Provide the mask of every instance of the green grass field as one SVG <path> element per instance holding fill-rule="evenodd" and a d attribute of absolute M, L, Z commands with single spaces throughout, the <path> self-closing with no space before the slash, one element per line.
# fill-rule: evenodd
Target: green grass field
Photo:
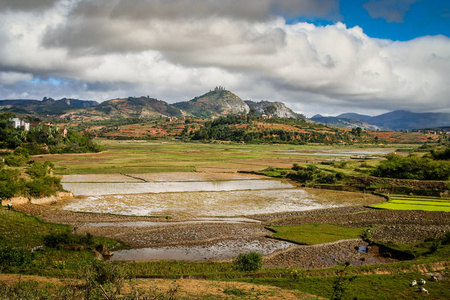
<path fill-rule="evenodd" d="M 316 244 L 332 242 L 340 240 L 360 238 L 366 228 L 353 228 L 335 225 L 333 224 L 305 224 L 303 225 L 273 226 L 268 228 L 276 232 L 272 237 L 293 241 L 302 244 Z"/>
<path fill-rule="evenodd" d="M 396 196 L 391 196 L 389 202 L 381 204 L 373 205 L 372 207 L 384 209 L 395 210 L 410 210 L 433 211 L 439 211 L 450 212 L 450 199 L 443 199 L 432 197 L 427 198 L 425 197 L 418 197 Z"/>
<path fill-rule="evenodd" d="M 310 144 L 306 145 L 248 144 L 234 144 L 230 143 L 218 144 L 187 143 L 178 141 L 160 142 L 162 141 L 150 142 L 98 140 L 98 142 L 106 149 L 100 153 L 37 155 L 32 158 L 37 161 L 44 161 L 48 160 L 54 162 L 56 174 L 64 175 L 69 174 L 151 173 L 166 172 L 186 172 L 199 170 L 203 168 L 223 170 L 260 170 L 270 167 L 290 168 L 295 163 L 311 163 L 316 159 L 320 161 L 328 157 L 323 155 L 319 157 L 299 155 L 294 151 L 337 150 L 335 151 L 359 148 L 355 146 L 327 146 Z"/>

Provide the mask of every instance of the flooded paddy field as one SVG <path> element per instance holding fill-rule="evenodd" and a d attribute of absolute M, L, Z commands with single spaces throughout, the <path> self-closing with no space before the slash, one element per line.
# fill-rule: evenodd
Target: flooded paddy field
<path fill-rule="evenodd" d="M 133 260 L 181 260 L 197 261 L 206 260 L 228 260 L 234 258 L 240 253 L 245 253 L 255 251 L 265 255 L 270 254 L 276 251 L 286 249 L 294 245 L 291 243 L 271 239 L 252 237 L 239 237 L 224 240 L 220 240 L 208 242 L 202 245 L 187 246 L 167 246 L 124 250 L 116 251 L 110 260 L 114 261 Z"/>
<path fill-rule="evenodd" d="M 128 245 L 128 249 L 117 251 L 111 260 L 226 260 L 235 257 L 241 252 L 256 251 L 266 255 L 296 246 L 292 243 L 266 238 L 273 233 L 264 228 L 264 223 L 251 215 L 266 215 L 328 209 L 381 202 L 382 198 L 366 194 L 323 190 L 303 189 L 296 187 L 295 183 L 248 174 L 230 173 L 177 172 L 173 173 L 88 175 L 68 175 L 63 178 L 63 187 L 75 193 L 75 198 L 56 205 L 61 211 L 66 211 L 65 222 L 74 226 L 77 234 L 89 233 L 118 240 Z M 87 218 L 86 212 L 94 217 Z"/>
<path fill-rule="evenodd" d="M 146 216 L 180 216 L 194 218 L 204 216 L 211 217 L 236 216 L 310 210 L 353 205 L 358 204 L 363 200 L 367 204 L 382 202 L 380 197 L 358 193 L 304 189 L 299 189 L 291 182 L 272 179 L 268 181 L 265 177 L 243 174 L 232 174 L 222 173 L 208 174 L 211 178 L 222 179 L 213 181 L 191 181 L 208 177 L 201 173 L 164 173 L 160 174 L 139 174 L 139 178 L 145 178 L 145 182 L 118 182 L 126 175 L 120 174 L 108 174 L 109 181 L 105 182 L 105 176 L 101 175 L 97 178 L 91 175 L 66 176 L 63 180 L 64 188 L 74 193 L 76 197 L 72 201 L 68 201 L 63 204 L 63 209 L 78 212 L 105 213 L 123 215 Z"/>

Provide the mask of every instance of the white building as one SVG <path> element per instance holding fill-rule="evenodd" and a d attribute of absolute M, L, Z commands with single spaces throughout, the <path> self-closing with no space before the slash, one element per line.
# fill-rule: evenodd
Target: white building
<path fill-rule="evenodd" d="M 18 128 L 23 128 L 25 132 L 30 130 L 30 123 L 27 121 L 23 120 L 19 118 L 14 118 L 9 120 L 12 122 L 13 127 L 17 129 Z"/>

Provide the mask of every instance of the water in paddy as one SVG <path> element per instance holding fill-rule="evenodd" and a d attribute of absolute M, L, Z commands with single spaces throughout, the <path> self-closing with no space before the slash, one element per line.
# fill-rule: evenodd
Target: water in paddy
<path fill-rule="evenodd" d="M 110 213 L 114 214 L 144 216 L 171 216 L 176 215 L 192 217 L 201 216 L 237 216 L 292 211 L 298 211 L 334 207 L 332 203 L 326 204 L 304 190 L 298 189 L 278 189 L 276 190 L 238 191 L 218 192 L 194 192 L 172 193 L 115 195 L 93 196 L 82 198 L 77 198 L 65 204 L 63 209 L 79 212 Z"/>
<path fill-rule="evenodd" d="M 70 191 L 75 195 L 83 195 L 96 196 L 100 195 L 129 194 L 156 193 L 192 192 L 205 191 L 224 191 L 247 190 L 275 189 L 288 188 L 293 188 L 291 184 L 275 180 L 253 180 L 235 180 L 213 181 L 187 182 L 172 181 L 160 182 L 153 181 L 151 182 L 62 182 L 63 188 Z"/>
<path fill-rule="evenodd" d="M 285 249 L 294 245 L 287 242 L 270 239 L 261 240 L 259 239 L 236 238 L 236 239 L 214 242 L 206 246 L 172 246 L 148 248 L 124 250 L 116 251 L 110 259 L 114 261 L 136 260 L 140 261 L 151 260 L 184 260 L 193 261 L 225 259 L 235 258 L 241 253 L 246 253 L 251 251 L 255 251 L 264 255 L 272 253 L 277 250 Z"/>

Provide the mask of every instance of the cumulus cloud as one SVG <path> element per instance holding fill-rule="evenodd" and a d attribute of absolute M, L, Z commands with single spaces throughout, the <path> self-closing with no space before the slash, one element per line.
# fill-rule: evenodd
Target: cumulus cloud
<path fill-rule="evenodd" d="M 0 72 L 0 85 L 12 85 L 18 82 L 32 80 L 33 76 L 31 74 L 27 74 L 14 72 Z"/>
<path fill-rule="evenodd" d="M 381 18 L 385 19 L 389 23 L 393 22 L 402 23 L 404 19 L 405 13 L 410 10 L 411 5 L 422 0 L 371 0 L 366 2 L 363 6 L 367 11 L 372 18 Z"/>
<path fill-rule="evenodd" d="M 182 0 L 161 1 L 79 0 L 58 2 L 38 17 L 30 12 L 0 12 L 0 26 L 6 30 L 0 31 L 0 69 L 5 72 L 0 83 L 0 94 L 4 97 L 21 94 L 20 89 L 31 95 L 80 98 L 102 100 L 118 97 L 147 95 L 171 102 L 189 100 L 218 85 L 224 86 L 245 99 L 282 101 L 301 112 L 340 109 L 362 112 L 363 108 L 377 111 L 399 109 L 424 110 L 438 110 L 448 108 L 447 96 L 450 92 L 447 75 L 450 70 L 450 39 L 444 36 L 424 37 L 405 42 L 397 42 L 369 38 L 360 27 L 349 28 L 343 23 L 320 27 L 309 23 L 288 24 L 279 12 L 325 16 L 331 20 L 339 15 L 335 1 L 290 1 L 260 0 L 256 1 Z M 43 79 L 37 82 L 29 82 L 31 76 Z M 57 82 L 45 81 L 46 78 L 57 78 Z"/>

